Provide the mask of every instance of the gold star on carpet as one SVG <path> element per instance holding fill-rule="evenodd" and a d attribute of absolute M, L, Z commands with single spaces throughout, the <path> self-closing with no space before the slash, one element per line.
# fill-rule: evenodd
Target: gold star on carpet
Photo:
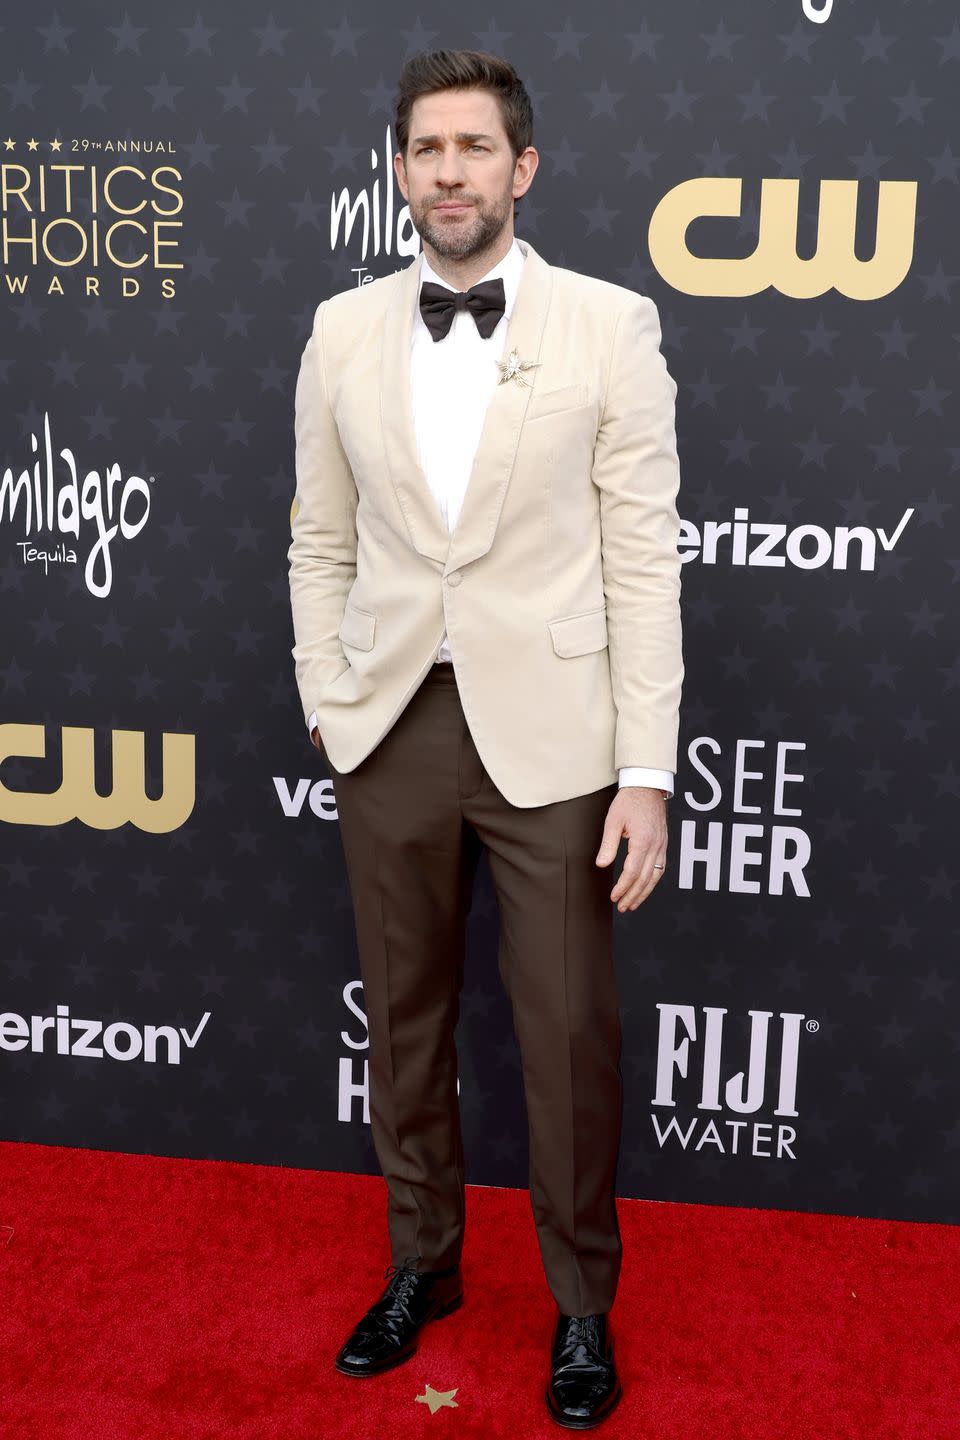
<path fill-rule="evenodd" d="M 500 370 L 499 385 L 514 378 L 521 385 L 529 387 L 531 382 L 524 378 L 523 372 L 538 367 L 540 362 L 527 362 L 521 360 L 518 352 L 514 347 L 506 361 L 496 361 Z"/>
<path fill-rule="evenodd" d="M 452 1399 L 457 1392 L 458 1386 L 447 1392 L 440 1392 L 435 1390 L 427 1383 L 424 1394 L 415 1397 L 416 1401 L 428 1405 L 433 1415 L 442 1407 L 458 1408 L 457 1402 Z"/>

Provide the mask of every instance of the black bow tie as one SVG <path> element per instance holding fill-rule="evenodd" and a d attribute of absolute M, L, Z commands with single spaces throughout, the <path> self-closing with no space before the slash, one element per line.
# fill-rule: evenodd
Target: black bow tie
<path fill-rule="evenodd" d="M 464 292 L 456 292 L 434 283 L 425 282 L 421 285 L 419 305 L 422 318 L 435 342 L 447 335 L 452 324 L 454 315 L 458 310 L 468 310 L 474 317 L 479 334 L 485 339 L 490 337 L 505 312 L 505 294 L 502 278 L 477 284 Z"/>

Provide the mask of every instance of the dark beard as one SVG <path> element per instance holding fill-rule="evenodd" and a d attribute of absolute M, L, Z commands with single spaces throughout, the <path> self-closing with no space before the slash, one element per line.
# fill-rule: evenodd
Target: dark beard
<path fill-rule="evenodd" d="M 427 242 L 440 257 L 461 260 L 470 259 L 492 247 L 502 233 L 510 216 L 513 203 L 511 192 L 500 203 L 484 210 L 478 209 L 475 218 L 469 226 L 448 227 L 441 223 L 432 222 L 429 217 L 432 204 L 420 215 L 415 215 L 411 209 L 411 218 L 421 238 Z"/>

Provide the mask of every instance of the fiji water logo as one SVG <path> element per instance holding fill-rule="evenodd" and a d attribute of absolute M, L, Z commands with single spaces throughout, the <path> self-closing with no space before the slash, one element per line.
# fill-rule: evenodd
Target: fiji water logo
<path fill-rule="evenodd" d="M 797 1093 L 801 1034 L 818 1032 L 820 1023 L 795 1012 L 778 1012 L 750 1009 L 749 1039 L 744 1053 L 742 1045 L 734 1052 L 724 1029 L 725 1007 L 703 1006 L 702 1029 L 693 1005 L 658 1003 L 659 1021 L 655 1091 L 650 1104 L 680 1112 L 661 1125 L 663 1115 L 650 1114 L 659 1148 L 671 1145 L 695 1152 L 710 1146 L 719 1155 L 747 1154 L 765 1158 L 797 1158 L 793 1147 L 799 1132 L 779 1117 L 798 1118 Z M 753 1118 L 765 1109 L 778 1119 L 765 1121 Z M 729 1051 L 738 1070 L 725 1075 L 730 1070 Z"/>

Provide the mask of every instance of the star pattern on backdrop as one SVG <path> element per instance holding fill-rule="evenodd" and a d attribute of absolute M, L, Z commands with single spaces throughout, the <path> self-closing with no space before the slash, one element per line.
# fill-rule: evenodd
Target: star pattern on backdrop
<path fill-rule="evenodd" d="M 686 677 L 667 878 L 640 911 L 613 917 L 624 1024 L 625 1130 L 618 1179 L 621 1194 L 933 1219 L 944 1217 L 945 1161 L 958 1151 L 951 901 L 957 891 L 946 842 L 960 783 L 944 701 L 960 684 L 949 624 L 960 565 L 952 539 L 960 445 L 953 430 L 958 279 L 953 247 L 960 150 L 947 124 L 960 63 L 960 23 L 937 12 L 846 0 L 826 26 L 807 24 L 788 5 L 762 23 L 742 3 L 690 26 L 680 6 L 639 18 L 550 9 L 478 14 L 461 40 L 511 55 L 534 95 L 541 169 L 516 221 L 546 258 L 652 296 L 659 310 L 664 358 L 676 382 L 681 516 L 696 537 L 682 571 Z M 20 1098 L 11 1138 L 377 1172 L 360 1098 L 338 1119 L 340 1065 L 363 1087 L 363 1028 L 343 1001 L 358 976 L 355 933 L 332 784 L 306 736 L 293 676 L 286 556 L 293 491 L 293 387 L 316 304 L 328 295 L 404 264 L 394 253 L 331 241 L 331 205 L 341 192 L 384 196 L 383 140 L 402 58 L 450 38 L 448 11 L 431 2 L 391 21 L 367 5 L 312 13 L 281 4 L 245 22 L 218 9 L 166 10 L 103 26 L 69 10 L 17 17 L 1 67 L 4 163 L 57 164 L 75 140 L 169 139 L 185 196 L 173 297 L 147 267 L 136 298 L 121 294 L 119 269 L 101 265 L 99 294 L 83 295 L 80 266 L 60 271 L 65 295 L 46 294 L 52 266 L 38 263 L 24 294 L 4 294 L 12 343 L 1 357 L 3 465 L 22 469 L 45 412 L 80 466 L 149 477 L 151 516 L 141 536 L 114 539 L 111 594 L 92 598 L 79 567 L 24 565 L 8 518 L 0 518 L 0 592 L 17 617 L 0 662 L 7 720 L 43 725 L 49 759 L 7 758 L 6 786 L 53 788 L 61 725 L 93 728 L 99 788 L 109 790 L 111 729 L 143 731 L 149 794 L 162 789 L 161 732 L 197 736 L 196 806 L 186 825 L 162 838 L 137 831 L 5 826 L 5 1008 L 28 1015 L 61 1003 L 105 1022 L 209 1027 L 176 1068 L 10 1051 L 3 1058 Z M 832 292 L 798 303 L 769 290 L 742 298 L 686 295 L 658 273 L 647 248 L 649 218 L 671 188 L 699 174 L 742 179 L 740 216 L 697 220 L 687 240 L 694 255 L 748 256 L 758 242 L 763 177 L 800 179 L 800 254 L 814 254 L 817 186 L 825 175 L 859 180 L 857 254 L 871 254 L 879 182 L 916 178 L 920 210 L 910 273 L 887 297 L 855 304 Z M 726 1007 L 722 1079 L 746 1065 L 750 1009 L 791 1010 L 819 1026 L 801 1033 L 796 1162 L 696 1146 L 710 1113 L 697 1109 L 702 1043 L 691 1045 L 691 1078 L 676 1083 L 678 1121 L 699 1127 L 689 1147 L 656 1141 L 653 1103 L 659 1002 Z M 521 1070 L 496 961 L 498 907 L 485 857 L 474 890 L 458 1046 L 469 1180 L 523 1186 L 529 1168 Z M 794 824 L 810 837 L 809 896 L 705 889 L 701 867 L 680 885 L 683 826 L 702 844 L 710 821 L 722 824 L 727 864 L 733 824 Z M 781 526 L 780 557 L 830 545 L 823 565 L 734 563 L 734 511 L 751 527 Z M 799 818 L 774 814 L 772 778 L 778 741 L 802 741 L 802 783 L 786 789 Z M 710 811 L 688 747 L 707 734 L 722 800 Z M 745 811 L 733 808 L 737 740 L 764 742 L 749 753 Z M 115 254 L 135 261 L 138 243 L 119 234 Z M 850 531 L 847 566 L 834 565 L 841 531 Z M 769 1090 L 758 1123 L 773 1122 Z"/>

